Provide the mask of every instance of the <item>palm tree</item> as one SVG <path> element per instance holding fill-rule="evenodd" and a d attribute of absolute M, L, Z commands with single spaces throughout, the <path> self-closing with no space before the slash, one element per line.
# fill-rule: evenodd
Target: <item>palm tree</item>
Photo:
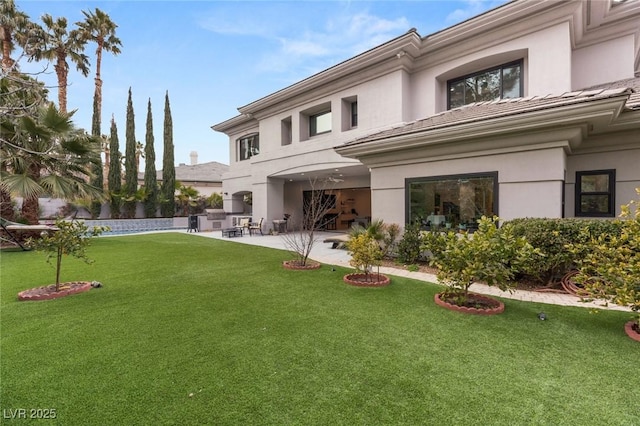
<path fill-rule="evenodd" d="M 16 8 L 14 0 L 3 0 L 0 4 L 0 39 L 2 46 L 2 58 L 1 65 L 3 73 L 7 73 L 11 71 L 15 63 L 11 56 L 14 49 L 14 41 L 22 45 L 26 38 L 30 23 L 28 15 L 20 11 Z"/>
<path fill-rule="evenodd" d="M 10 192 L 23 196 L 22 215 L 30 224 L 38 223 L 38 196 L 45 193 L 57 198 L 70 199 L 87 197 L 97 199 L 104 197 L 102 188 L 96 188 L 87 183 L 91 175 L 91 166 L 97 159 L 99 151 L 99 141 L 74 127 L 71 117 L 74 113 L 62 113 L 52 103 L 39 109 L 37 117 L 23 117 L 16 122 L 5 122 L 6 130 L 17 136 L 13 139 L 20 144 L 17 148 L 4 151 L 2 161 L 6 166 L 6 173 L 1 182 Z"/>
<path fill-rule="evenodd" d="M 94 100 L 94 118 L 92 132 L 93 135 L 100 135 L 101 129 L 102 82 L 101 77 L 101 72 L 102 52 L 105 51 L 116 55 L 120 54 L 121 40 L 115 36 L 116 25 L 107 14 L 96 8 L 95 12 L 90 12 L 82 11 L 86 20 L 76 23 L 84 40 L 92 41 L 97 44 L 96 53 L 96 70 Z"/>
<path fill-rule="evenodd" d="M 4 183 L 4 178 L 8 175 L 9 165 L 6 159 L 10 159 L 17 153 L 21 153 L 24 148 L 20 139 L 22 134 L 18 131 L 20 121 L 25 117 L 37 116 L 38 109 L 46 102 L 47 91 L 43 83 L 29 76 L 13 71 L 4 75 L 0 80 L 0 105 L 2 105 L 2 114 L 0 114 L 0 217 L 9 220 L 14 220 L 15 216 L 11 195 L 8 188 Z M 48 154 L 45 152 L 34 152 L 30 154 Z"/>
<path fill-rule="evenodd" d="M 33 51 L 30 54 L 30 60 L 34 59 L 38 61 L 44 59 L 54 63 L 54 67 L 58 81 L 58 87 L 59 109 L 62 114 L 67 113 L 67 86 L 69 67 L 68 58 L 75 64 L 78 71 L 87 76 L 89 72 L 89 58 L 83 53 L 86 42 L 81 36 L 81 32 L 76 29 L 69 31 L 67 29 L 67 19 L 63 17 L 58 18 L 55 20 L 48 14 L 44 14 L 41 19 L 45 27 L 39 37 L 39 42 L 33 47 Z"/>

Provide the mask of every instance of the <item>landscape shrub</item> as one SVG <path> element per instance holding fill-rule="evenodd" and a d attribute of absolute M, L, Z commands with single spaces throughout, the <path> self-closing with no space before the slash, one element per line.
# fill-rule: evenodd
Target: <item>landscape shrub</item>
<path fill-rule="evenodd" d="M 631 213 L 633 205 L 640 203 L 640 199 L 623 206 L 621 216 L 624 220 L 615 221 L 617 228 L 612 228 L 616 232 L 610 233 L 605 232 L 595 235 L 588 229 L 584 227 L 581 242 L 567 246 L 568 250 L 577 255 L 578 274 L 572 279 L 583 286 L 585 293 L 590 297 L 630 307 L 637 314 L 636 321 L 640 326 L 640 208 L 636 208 L 635 213 Z M 640 198 L 640 187 L 637 192 Z"/>
<path fill-rule="evenodd" d="M 346 246 L 351 256 L 349 263 L 355 268 L 358 273 L 365 273 L 367 281 L 371 281 L 371 273 L 374 266 L 379 267 L 385 254 L 376 239 L 370 234 L 365 232 L 352 237 L 347 241 Z"/>
<path fill-rule="evenodd" d="M 567 245 L 585 243 L 593 237 L 601 235 L 620 235 L 620 224 L 614 221 L 591 219 L 580 219 L 568 218 L 554 219 L 532 218 L 522 218 L 506 222 L 512 229 L 515 237 L 524 237 L 532 246 L 540 251 L 544 255 L 534 257 L 523 272 L 531 278 L 537 281 L 550 284 L 559 281 L 562 276 L 576 267 L 578 260 L 586 255 L 589 249 L 587 245 L 580 245 L 582 251 L 578 252 L 576 247 L 572 252 L 567 249 Z"/>
<path fill-rule="evenodd" d="M 450 288 L 445 293 L 455 297 L 459 304 L 466 303 L 470 286 L 475 282 L 483 282 L 490 286 L 496 286 L 503 290 L 508 290 L 512 288 L 515 274 L 521 270 L 536 257 L 540 256 L 539 250 L 535 249 L 522 237 L 516 236 L 511 226 L 504 225 L 500 228 L 497 227 L 498 217 L 488 218 L 483 216 L 478 222 L 478 230 L 472 234 L 449 231 L 448 233 L 432 232 L 425 236 L 423 248 L 430 251 L 432 255 L 431 264 L 438 268 L 437 279 Z"/>
<path fill-rule="evenodd" d="M 397 246 L 397 257 L 399 262 L 410 265 L 415 264 L 423 260 L 422 250 L 421 246 L 422 242 L 422 236 L 419 222 L 413 222 L 415 223 L 406 225 L 403 235 Z"/>

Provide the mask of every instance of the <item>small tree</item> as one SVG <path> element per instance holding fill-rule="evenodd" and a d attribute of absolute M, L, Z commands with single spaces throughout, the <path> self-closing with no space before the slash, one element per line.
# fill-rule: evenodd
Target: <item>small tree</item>
<path fill-rule="evenodd" d="M 56 230 L 48 231 L 44 231 L 38 239 L 30 238 L 27 243 L 30 247 L 40 251 L 48 252 L 47 259 L 50 264 L 55 257 L 56 274 L 55 287 L 58 292 L 60 288 L 60 275 L 62 259 L 64 255 L 70 255 L 82 260 L 87 263 L 93 263 L 86 255 L 86 249 L 90 243 L 91 237 L 97 236 L 110 229 L 107 227 L 95 227 L 90 230 L 83 222 L 73 221 L 65 221 L 60 219 L 56 221 Z"/>
<path fill-rule="evenodd" d="M 350 235 L 354 237 L 364 233 L 368 234 L 378 244 L 380 249 L 381 249 L 383 258 L 388 257 L 393 253 L 397 245 L 397 240 L 400 234 L 400 227 L 396 224 L 385 224 L 382 219 L 378 219 L 371 222 L 366 228 L 359 225 L 354 226 L 351 230 Z"/>
<path fill-rule="evenodd" d="M 540 254 L 538 250 L 533 248 L 524 238 L 515 237 L 510 226 L 497 227 L 498 217 L 488 218 L 484 216 L 478 221 L 479 226 L 477 231 L 473 234 L 464 233 L 460 234 L 451 231 L 447 233 L 433 232 L 424 237 L 423 249 L 430 251 L 432 255 L 431 263 L 439 268 L 437 275 L 438 280 L 450 288 L 444 293 L 455 298 L 457 304 L 462 305 L 467 302 L 469 294 L 469 288 L 475 281 L 481 281 L 490 286 L 497 286 L 503 291 L 512 289 L 515 273 L 523 269 L 529 259 Z"/>
<path fill-rule="evenodd" d="M 334 198 L 325 196 L 327 190 L 324 189 L 316 190 L 317 180 L 310 180 L 311 191 L 309 196 L 303 200 L 303 215 L 300 220 L 294 219 L 289 219 L 287 224 L 290 232 L 281 235 L 285 246 L 295 255 L 298 266 L 306 266 L 310 254 L 313 247 L 317 241 L 316 232 L 321 229 L 325 228 L 328 222 L 326 215 L 333 208 Z"/>
<path fill-rule="evenodd" d="M 636 313 L 636 323 L 640 328 L 640 212 L 639 199 L 621 207 L 622 212 L 620 216 L 624 219 L 621 224 L 621 235 L 602 234 L 591 238 L 585 243 L 570 245 L 569 249 L 574 252 L 582 253 L 586 251 L 583 246 L 587 246 L 586 255 L 578 261 L 578 267 L 579 273 L 572 279 L 583 285 L 585 293 L 591 297 L 629 307 Z M 640 198 L 640 188 L 636 188 L 636 192 Z M 635 206 L 635 212 L 631 212 Z"/>
<path fill-rule="evenodd" d="M 369 282 L 373 281 L 371 272 L 374 266 L 380 267 L 384 255 L 384 251 L 374 237 L 369 233 L 364 232 L 357 235 L 353 236 L 347 241 L 346 246 L 351 256 L 349 263 L 355 268 L 357 272 L 365 274 L 365 280 Z M 379 270 L 377 274 L 379 275 Z"/>

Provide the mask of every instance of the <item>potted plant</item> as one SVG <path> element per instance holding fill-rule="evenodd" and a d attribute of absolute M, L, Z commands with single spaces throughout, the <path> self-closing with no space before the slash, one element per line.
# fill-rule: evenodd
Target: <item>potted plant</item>
<path fill-rule="evenodd" d="M 488 218 L 483 216 L 479 221 L 478 230 L 472 235 L 465 232 L 461 233 L 450 231 L 446 233 L 427 233 L 423 240 L 423 248 L 431 253 L 430 263 L 438 268 L 437 278 L 448 287 L 434 297 L 436 303 L 449 309 L 478 314 L 494 314 L 504 311 L 504 305 L 499 300 L 470 292 L 470 286 L 475 282 L 483 282 L 490 286 L 496 286 L 505 291 L 512 289 L 515 272 L 524 267 L 528 259 L 540 253 L 523 239 L 515 237 L 509 225 L 498 229 L 498 217 Z"/>
<path fill-rule="evenodd" d="M 59 219 L 52 230 L 42 232 L 40 238 L 30 238 L 27 244 L 33 249 L 47 253 L 47 262 L 51 263 L 55 258 L 55 267 L 56 271 L 55 284 L 31 289 L 20 292 L 18 296 L 19 300 L 42 300 L 56 298 L 88 290 L 93 287 L 91 282 L 83 281 L 60 283 L 61 264 L 64 256 L 70 255 L 89 263 L 93 262 L 86 256 L 86 249 L 89 245 L 92 237 L 100 235 L 103 231 L 108 231 L 109 227 L 95 227 L 90 230 L 83 222 L 75 221 L 67 221 Z"/>

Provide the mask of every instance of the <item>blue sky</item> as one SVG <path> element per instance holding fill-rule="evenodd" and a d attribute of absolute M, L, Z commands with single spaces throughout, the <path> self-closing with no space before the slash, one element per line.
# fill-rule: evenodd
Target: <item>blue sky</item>
<path fill-rule="evenodd" d="M 212 130 L 211 126 L 238 115 L 238 108 L 396 37 L 413 28 L 425 36 L 505 3 L 505 0 L 321 1 L 88 1 L 46 1 L 16 0 L 17 7 L 39 23 L 41 14 L 48 13 L 54 17 L 66 17 L 71 24 L 83 19 L 82 11 L 101 9 L 118 25 L 117 35 L 123 43 L 121 55 L 104 55 L 102 69 L 103 89 L 102 132 L 108 135 L 111 116 L 115 118 L 123 151 L 128 88 L 132 90 L 137 140 L 144 143 L 148 99 L 152 104 L 157 169 L 162 168 L 164 94 L 169 93 L 174 129 L 175 163 L 189 163 L 189 153 L 197 150 L 199 163 L 214 161 L 229 164 L 228 137 Z M 95 69 L 86 79 L 70 64 L 68 110 L 77 109 L 74 120 L 77 126 L 90 130 Z M 56 80 L 51 66 L 40 78 L 54 87 Z M 95 45 L 90 44 L 86 51 L 93 65 L 95 61 Z M 20 63 L 24 70 L 32 70 L 35 64 Z M 53 89 L 50 98 L 57 102 L 57 91 Z"/>

